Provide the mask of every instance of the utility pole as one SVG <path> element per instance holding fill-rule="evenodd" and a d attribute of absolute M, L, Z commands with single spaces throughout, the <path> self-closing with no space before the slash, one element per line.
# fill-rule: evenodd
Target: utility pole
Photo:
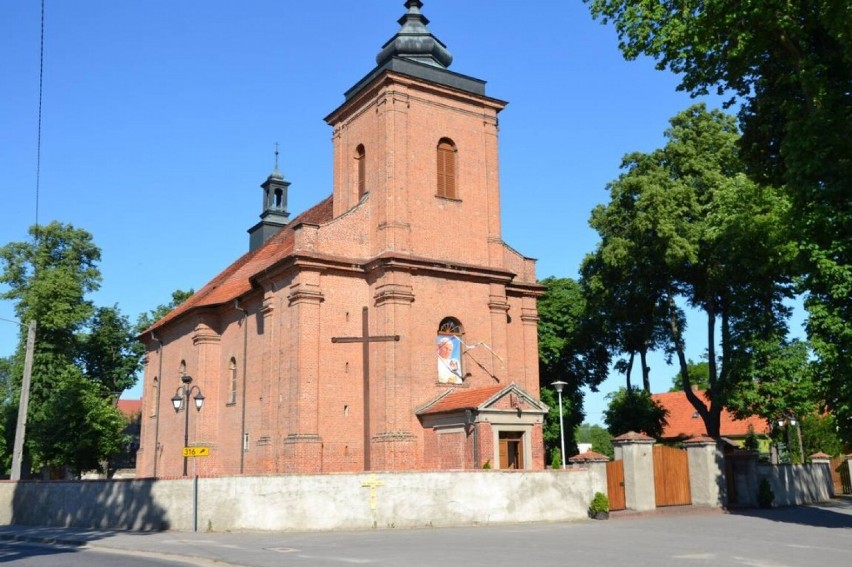
<path fill-rule="evenodd" d="M 14 445 L 11 475 L 11 480 L 15 481 L 19 481 L 21 477 L 21 469 L 27 417 L 33 361 L 33 355 L 35 339 L 36 325 L 35 320 L 31 320 L 28 325 L 28 329 L 23 377 L 21 387 L 20 401 L 18 413 Z"/>

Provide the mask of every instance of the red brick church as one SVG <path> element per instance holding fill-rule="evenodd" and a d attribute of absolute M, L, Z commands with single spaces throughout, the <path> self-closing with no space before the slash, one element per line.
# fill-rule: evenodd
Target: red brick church
<path fill-rule="evenodd" d="M 260 221 L 249 230 L 250 250 L 141 336 L 147 348 L 137 477 L 186 475 L 183 445 L 209 448 L 209 456 L 194 459 L 200 474 L 316 473 L 366 470 L 543 469 L 542 418 L 547 409 L 539 400 L 536 299 L 543 290 L 536 282 L 535 264 L 502 241 L 498 149 L 498 114 L 507 103 L 485 95 L 485 82 L 447 70 L 453 57 L 428 28 L 419 0 L 407 0 L 399 31 L 380 49 L 376 67 L 345 93 L 345 101 L 325 118 L 333 132 L 334 171 L 332 195 L 291 220 L 287 208 L 288 183 L 276 168 L 261 186 L 263 197 Z"/>

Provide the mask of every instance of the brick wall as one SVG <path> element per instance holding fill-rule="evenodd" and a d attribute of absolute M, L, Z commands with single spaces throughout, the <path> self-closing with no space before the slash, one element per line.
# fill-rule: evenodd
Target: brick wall
<path fill-rule="evenodd" d="M 150 339 L 145 375 L 145 405 L 153 396 L 153 378 L 158 375 L 161 391 L 158 415 L 143 418 L 138 474 L 158 476 L 181 474 L 184 414 L 175 415 L 170 399 L 179 384 L 178 365 L 182 359 L 207 398 L 201 412 L 190 409 L 190 444 L 210 446 L 211 456 L 193 463 L 205 474 L 354 471 L 365 469 L 365 416 L 362 344 L 332 342 L 332 338 L 361 336 L 361 307 L 369 306 L 370 336 L 400 335 L 399 341 L 375 342 L 369 346 L 370 382 L 368 448 L 373 470 L 426 470 L 467 467 L 473 463 L 473 443 L 463 434 L 437 434 L 424 428 L 413 411 L 446 389 L 436 381 L 436 334 L 442 318 L 455 317 L 463 325 L 465 389 L 515 383 L 535 397 L 539 395 L 534 262 L 509 249 L 501 240 L 497 135 L 497 115 L 504 103 L 390 73 L 380 78 L 329 116 L 334 132 L 334 219 L 326 224 L 295 227 L 294 255 L 253 280 L 254 290 L 238 300 L 247 317 L 228 301 L 215 308 L 192 311 L 163 327 L 162 371 L 157 343 Z M 436 146 L 443 137 L 451 138 L 458 149 L 458 199 L 436 197 Z M 368 196 L 358 200 L 356 146 L 364 145 Z M 229 403 L 231 358 L 237 362 L 239 383 L 236 403 Z M 543 468 L 540 428 L 533 438 L 532 468 Z M 482 434 L 480 462 L 490 459 L 488 435 Z"/>

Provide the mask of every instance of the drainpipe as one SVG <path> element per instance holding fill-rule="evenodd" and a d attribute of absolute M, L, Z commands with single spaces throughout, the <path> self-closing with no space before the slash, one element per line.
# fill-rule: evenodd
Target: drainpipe
<path fill-rule="evenodd" d="M 244 469 L 245 442 L 246 422 L 246 402 L 247 362 L 247 318 L 248 312 L 239 306 L 239 299 L 234 299 L 234 308 L 243 313 L 244 342 L 243 347 L 243 373 L 241 403 L 241 424 L 239 445 L 240 457 L 240 462 L 239 473 L 243 475 Z"/>
<path fill-rule="evenodd" d="M 479 459 L 478 430 L 475 410 L 467 409 L 465 412 L 465 416 L 466 426 L 470 426 L 472 431 L 473 451 L 473 464 L 475 469 L 479 467 Z"/>
<path fill-rule="evenodd" d="M 163 343 L 155 335 L 152 330 L 151 335 L 152 340 L 157 341 L 158 345 L 158 367 L 157 382 L 155 405 L 155 420 L 154 443 L 153 478 L 157 478 L 157 464 L 159 456 L 159 438 L 160 396 L 162 388 L 162 351 Z"/>

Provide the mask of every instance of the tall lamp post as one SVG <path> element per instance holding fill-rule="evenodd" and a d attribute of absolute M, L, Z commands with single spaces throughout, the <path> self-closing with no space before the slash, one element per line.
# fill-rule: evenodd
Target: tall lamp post
<path fill-rule="evenodd" d="M 562 392 L 567 383 L 563 381 L 554 381 L 552 384 L 558 395 L 559 413 L 560 435 L 561 449 L 561 468 L 566 469 L 565 452 L 565 446 L 562 403 Z"/>
<path fill-rule="evenodd" d="M 193 397 L 195 404 L 196 410 L 200 411 L 203 405 L 204 397 L 200 389 L 197 385 L 191 387 L 192 377 L 188 375 L 184 375 L 180 377 L 183 385 L 178 387 L 176 393 L 172 399 L 173 406 L 176 412 L 179 412 L 184 405 L 184 400 L 186 404 L 185 409 L 185 423 L 184 448 L 188 447 L 188 439 L 189 409 L 190 396 L 194 390 L 197 394 Z M 187 476 L 188 457 L 184 454 L 183 471 L 183 476 Z"/>
<path fill-rule="evenodd" d="M 787 426 L 786 430 L 787 444 L 789 450 L 790 441 L 789 426 L 796 428 L 797 435 L 798 439 L 799 453 L 802 463 L 805 463 L 805 457 L 803 451 L 803 445 L 800 425 L 794 413 L 789 415 L 785 415 L 779 418 L 778 421 L 779 428 Z"/>

